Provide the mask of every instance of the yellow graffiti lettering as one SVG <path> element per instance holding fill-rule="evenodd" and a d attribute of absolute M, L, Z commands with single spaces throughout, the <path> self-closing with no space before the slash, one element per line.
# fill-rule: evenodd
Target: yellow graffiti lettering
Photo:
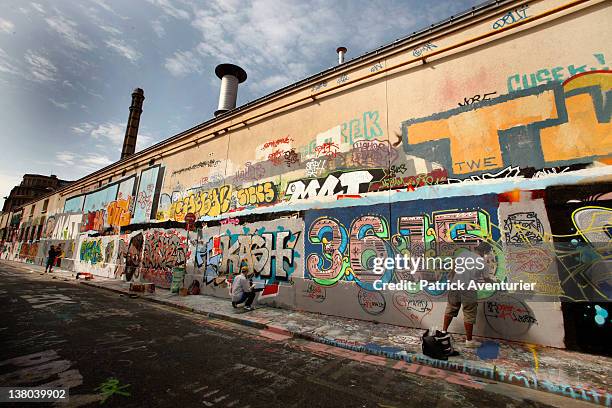
<path fill-rule="evenodd" d="M 272 203 L 276 197 L 276 192 L 274 184 L 271 182 L 266 182 L 264 183 L 255 185 L 242 189 L 237 190 L 236 194 L 238 201 L 241 206 Z"/>

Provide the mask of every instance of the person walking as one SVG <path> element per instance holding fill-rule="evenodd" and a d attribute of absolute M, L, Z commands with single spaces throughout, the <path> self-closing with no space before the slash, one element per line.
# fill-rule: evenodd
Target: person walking
<path fill-rule="evenodd" d="M 48 256 L 46 264 L 45 273 L 49 272 L 50 274 L 52 271 L 52 269 L 55 263 L 55 259 L 57 254 L 57 252 L 54 245 L 51 245 L 48 252 Z"/>

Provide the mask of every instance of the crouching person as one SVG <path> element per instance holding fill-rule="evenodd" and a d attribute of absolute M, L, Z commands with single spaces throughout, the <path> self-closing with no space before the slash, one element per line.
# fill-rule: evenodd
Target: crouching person
<path fill-rule="evenodd" d="M 249 310 L 253 310 L 252 306 L 256 293 L 254 290 L 254 285 L 252 285 L 246 275 L 249 271 L 248 266 L 241 266 L 241 273 L 233 279 L 231 290 L 232 298 L 232 305 L 235 309 L 240 304 L 245 302 L 244 309 Z"/>

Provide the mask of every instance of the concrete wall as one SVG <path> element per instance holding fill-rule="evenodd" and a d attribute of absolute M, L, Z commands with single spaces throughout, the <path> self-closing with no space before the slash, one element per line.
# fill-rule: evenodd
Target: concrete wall
<path fill-rule="evenodd" d="M 601 232 L 610 219 L 611 92 L 609 3 L 593 1 L 564 9 L 560 1 L 515 2 L 423 40 L 364 60 L 238 115 L 231 116 L 160 149 L 137 158 L 126 175 L 99 173 L 57 194 L 46 213 L 24 218 L 23 223 L 44 223 L 42 242 L 6 244 L 1 257 L 43 263 L 47 244 L 60 239 L 71 251 L 65 262 L 76 270 L 119 279 L 146 281 L 168 288 L 198 280 L 204 293 L 227 297 L 227 282 L 245 259 L 264 288 L 260 301 L 271 305 L 416 327 L 440 326 L 445 304 L 445 292 L 380 292 L 373 290 L 370 257 L 408 253 L 416 246 L 486 241 L 497 249 L 494 272 L 502 281 L 537 280 L 541 303 L 485 292 L 476 331 L 480 335 L 564 347 L 564 321 L 558 297 L 573 288 L 562 287 L 560 278 L 580 272 L 575 265 L 545 259 L 536 265 L 519 261 L 537 252 L 538 246 L 557 242 L 611 240 Z M 597 289 L 612 283 L 605 274 L 583 275 Z M 516 254 L 507 243 L 533 242 L 532 253 Z M 187 213 L 196 214 L 199 230 L 186 233 L 183 222 Z M 389 271 L 382 279 L 391 282 L 401 279 L 401 271 Z M 459 318 L 450 329 L 462 332 L 462 322 Z M 265 113 L 294 101 L 293 107 Z"/>

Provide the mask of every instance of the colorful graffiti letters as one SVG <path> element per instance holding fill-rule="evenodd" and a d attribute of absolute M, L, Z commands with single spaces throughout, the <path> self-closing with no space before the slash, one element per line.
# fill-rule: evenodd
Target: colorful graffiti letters
<path fill-rule="evenodd" d="M 325 179 L 315 179 L 307 180 L 308 185 L 302 180 L 291 182 L 288 186 L 285 195 L 292 201 L 311 198 L 333 196 L 339 194 L 345 194 L 349 195 L 363 193 L 367 192 L 369 183 L 373 180 L 373 175 L 367 170 L 344 173 L 340 174 L 338 178 L 333 174 L 328 175 Z"/>
<path fill-rule="evenodd" d="M 271 182 L 266 182 L 264 183 L 255 185 L 242 189 L 237 190 L 236 194 L 239 204 L 242 206 L 260 204 L 269 204 L 276 201 L 277 195 L 276 186 Z"/>
<path fill-rule="evenodd" d="M 230 201 L 232 190 L 231 185 L 224 185 L 220 187 L 194 193 L 190 192 L 183 198 L 171 203 L 169 218 L 178 221 L 183 221 L 186 214 L 192 212 L 198 217 L 209 216 L 216 216 L 228 212 L 230 208 Z"/>
<path fill-rule="evenodd" d="M 102 251 L 101 246 L 101 239 L 92 239 L 90 240 L 84 240 L 81 244 L 79 258 L 81 261 L 89 263 L 95 265 L 103 261 Z"/>

